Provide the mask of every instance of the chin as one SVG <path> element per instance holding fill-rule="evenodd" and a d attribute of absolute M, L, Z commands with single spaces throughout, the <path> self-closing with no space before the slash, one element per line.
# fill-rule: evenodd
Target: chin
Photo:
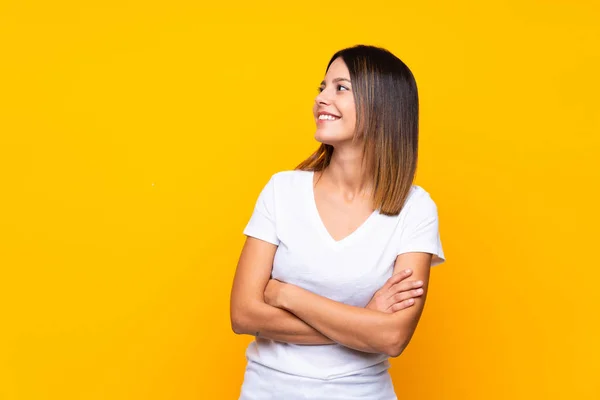
<path fill-rule="evenodd" d="M 323 144 L 332 145 L 336 145 L 348 141 L 352 141 L 352 135 L 343 134 L 329 133 L 317 131 L 314 136 L 315 140 Z"/>

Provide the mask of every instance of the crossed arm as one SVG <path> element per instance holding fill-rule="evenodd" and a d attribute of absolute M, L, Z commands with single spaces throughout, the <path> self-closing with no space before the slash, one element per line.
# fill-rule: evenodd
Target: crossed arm
<path fill-rule="evenodd" d="M 392 357 L 398 356 L 406 347 L 412 337 L 423 310 L 427 292 L 431 259 L 432 255 L 427 253 L 407 253 L 397 256 L 394 268 L 394 275 L 407 268 L 412 269 L 414 278 L 423 281 L 423 295 L 414 299 L 415 303 L 412 307 L 392 313 L 386 313 L 366 308 L 356 307 L 337 302 L 310 292 L 297 286 L 276 281 L 270 279 L 272 264 L 277 246 L 249 236 L 245 242 L 235 274 L 231 296 L 231 321 L 233 330 L 238 334 L 260 335 L 278 341 L 300 344 L 325 344 L 338 343 L 357 350 L 373 353 L 385 353 Z"/>

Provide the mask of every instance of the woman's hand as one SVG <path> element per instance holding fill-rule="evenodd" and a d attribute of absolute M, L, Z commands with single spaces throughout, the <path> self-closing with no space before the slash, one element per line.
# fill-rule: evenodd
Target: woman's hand
<path fill-rule="evenodd" d="M 404 281 L 412 274 L 412 270 L 406 270 L 391 276 L 383 287 L 376 292 L 365 308 L 388 313 L 392 313 L 409 307 L 414 304 L 414 298 L 422 295 L 423 291 L 421 288 L 423 281 Z"/>
<path fill-rule="evenodd" d="M 264 291 L 264 297 L 265 303 L 270 305 L 274 307 L 282 308 L 280 300 L 281 300 L 281 291 L 286 284 L 282 282 L 275 279 L 270 279 L 267 284 Z"/>

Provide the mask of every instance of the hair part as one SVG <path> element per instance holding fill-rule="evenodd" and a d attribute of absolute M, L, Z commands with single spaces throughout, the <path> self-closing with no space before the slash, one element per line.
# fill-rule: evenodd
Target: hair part
<path fill-rule="evenodd" d="M 379 47 L 364 45 L 357 45 L 336 52 L 331 58 L 326 69 L 326 73 L 333 61 L 339 57 L 343 60 L 349 70 L 356 110 L 356 126 L 352 143 L 361 143 L 363 147 L 363 163 L 370 174 L 373 186 L 372 205 L 384 215 L 398 215 L 407 198 L 415 178 L 418 158 L 418 115 L 419 111 L 417 86 L 412 72 L 401 60 L 389 51 Z M 315 152 L 297 166 L 296 170 L 321 171 L 329 166 L 334 150 L 333 145 L 321 144 Z"/>

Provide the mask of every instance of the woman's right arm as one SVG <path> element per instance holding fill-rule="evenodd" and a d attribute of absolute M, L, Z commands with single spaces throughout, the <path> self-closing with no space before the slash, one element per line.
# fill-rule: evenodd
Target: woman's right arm
<path fill-rule="evenodd" d="M 277 246 L 268 242 L 248 236 L 243 247 L 236 270 L 233 282 L 230 301 L 230 314 L 232 329 L 237 334 L 247 334 L 287 343 L 312 345 L 321 344 L 331 344 L 336 343 L 288 311 L 266 304 L 264 300 L 264 291 L 271 276 L 273 262 Z"/>

